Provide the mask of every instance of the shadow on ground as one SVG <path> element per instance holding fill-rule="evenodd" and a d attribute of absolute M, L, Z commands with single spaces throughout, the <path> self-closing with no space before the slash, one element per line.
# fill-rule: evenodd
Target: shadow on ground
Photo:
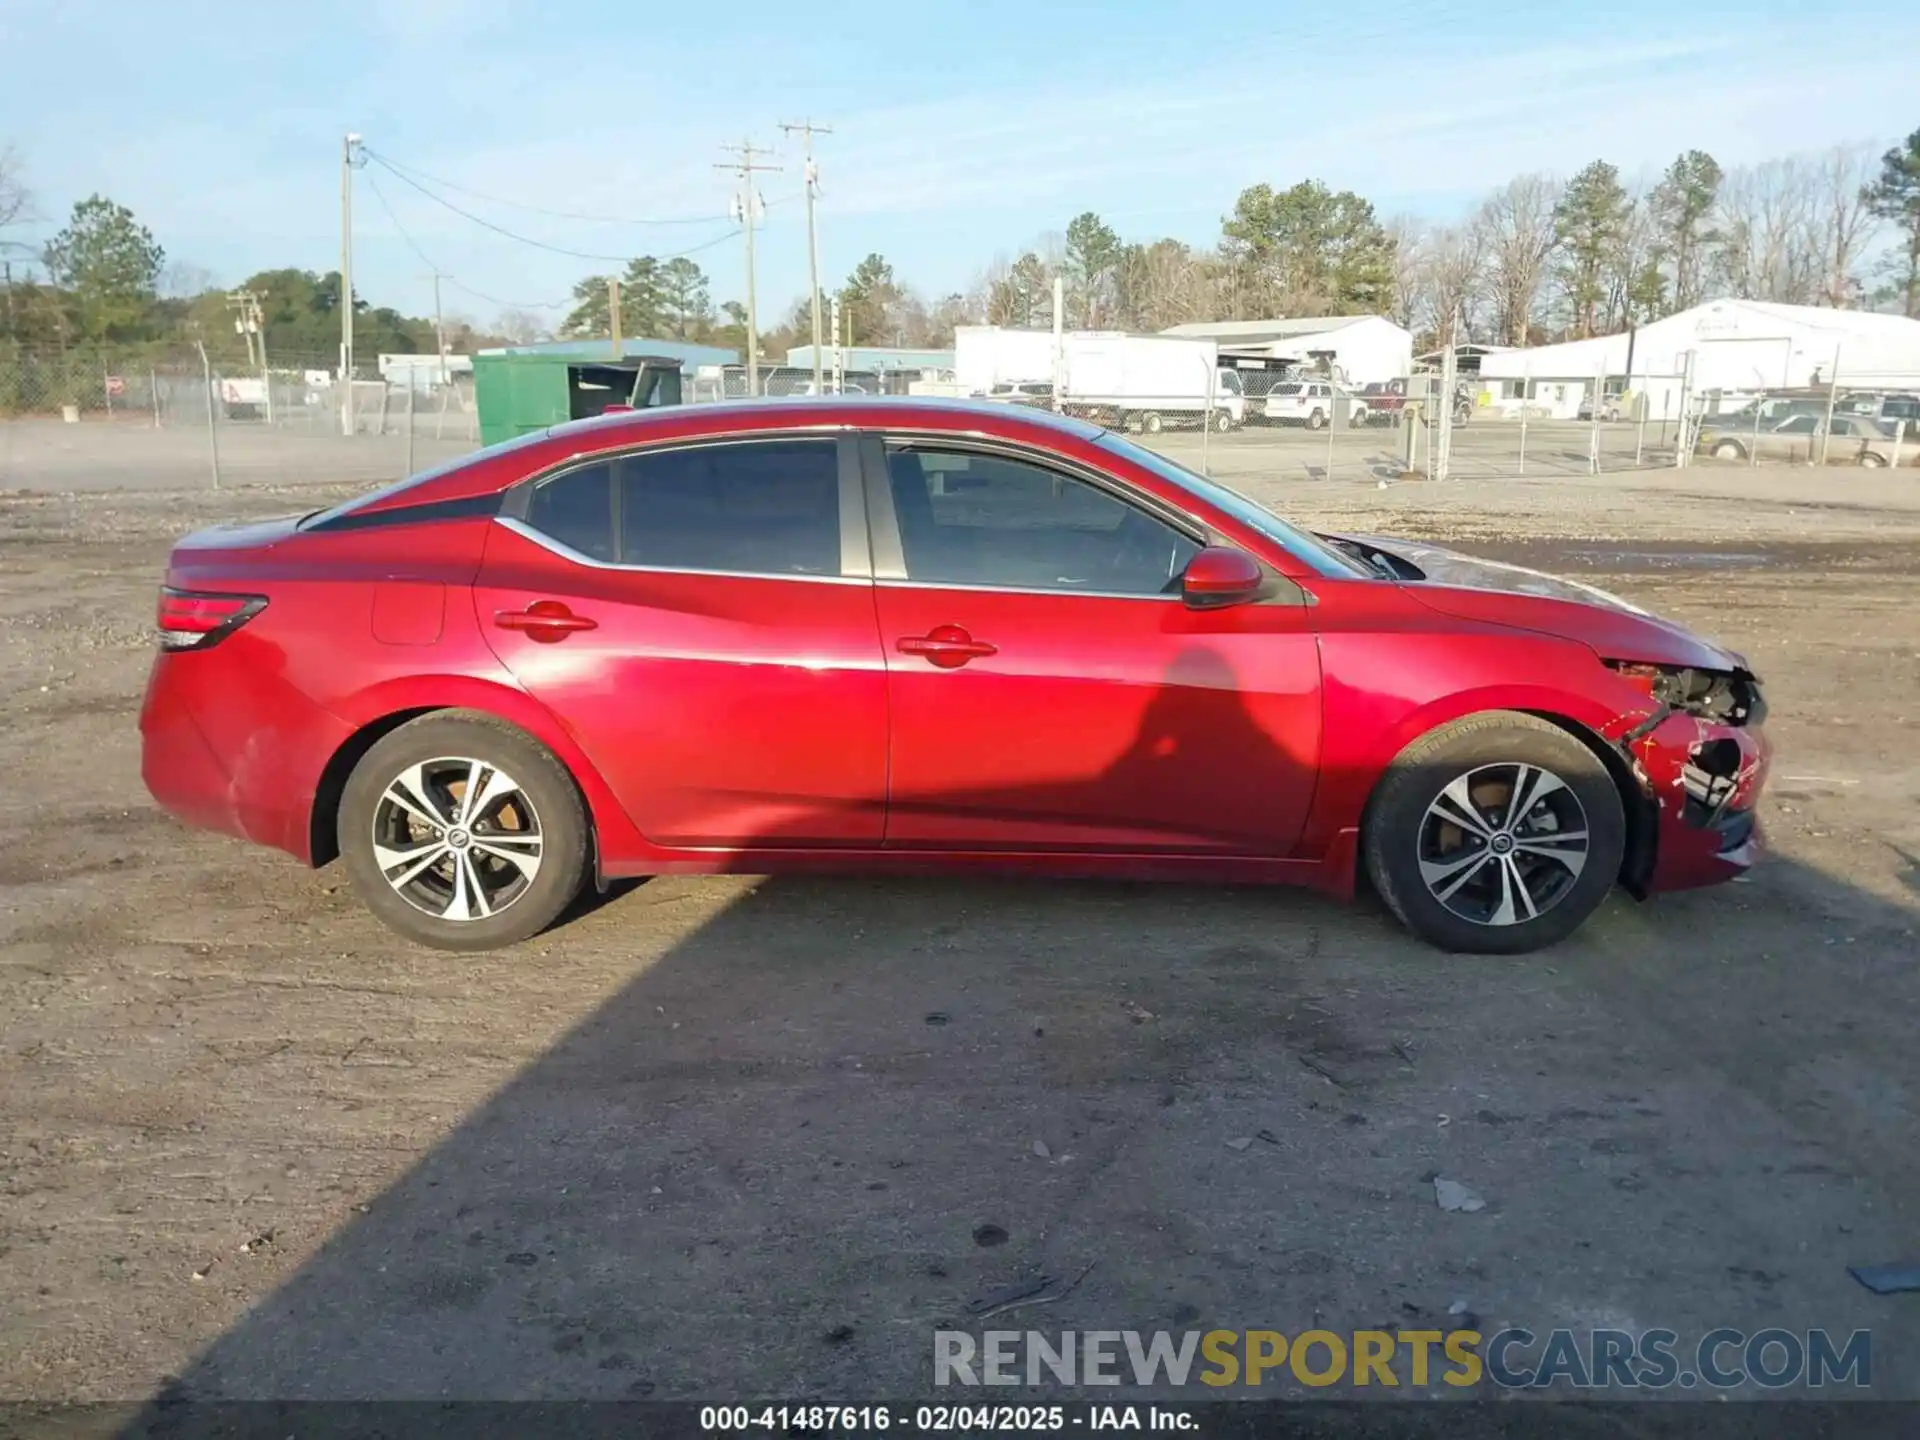
<path fill-rule="evenodd" d="M 450 1134 L 172 1384 L 163 1398 L 881 1397 L 925 1393 L 935 1328 L 981 1328 L 973 1302 L 1027 1276 L 1080 1277 L 1065 1300 L 994 1320 L 1017 1329 L 1666 1325 L 1694 1336 L 1716 1325 L 1875 1328 L 1878 1392 L 1912 1393 L 1913 1313 L 1862 1291 L 1844 1271 L 1910 1243 L 1920 1155 L 1911 1144 L 1913 915 L 1811 870 L 1777 864 L 1750 887 L 1611 906 L 1576 941 L 1529 961 L 1446 958 L 1411 944 L 1376 914 L 1285 891 L 1032 882 L 766 880 L 657 960 L 638 957 L 627 985 Z M 623 913 L 654 886 L 594 909 L 561 938 L 618 945 Z M 1490 1203 L 1476 1215 L 1439 1213 L 1428 1181 L 1437 1170 L 1471 1183 Z"/>

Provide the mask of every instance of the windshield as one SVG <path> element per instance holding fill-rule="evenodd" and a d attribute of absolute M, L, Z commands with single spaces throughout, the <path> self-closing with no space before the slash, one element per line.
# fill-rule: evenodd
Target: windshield
<path fill-rule="evenodd" d="M 1233 517 L 1279 545 L 1322 575 L 1343 578 L 1378 578 L 1375 571 L 1336 550 L 1309 533 L 1293 527 L 1262 506 L 1221 483 L 1201 475 L 1156 452 L 1109 432 L 1096 439 L 1095 444 L 1168 480 Z"/>

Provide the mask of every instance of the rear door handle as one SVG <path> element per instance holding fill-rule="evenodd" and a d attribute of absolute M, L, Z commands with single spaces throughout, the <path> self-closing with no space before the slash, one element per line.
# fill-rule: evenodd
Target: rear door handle
<path fill-rule="evenodd" d="M 896 642 L 896 649 L 903 654 L 921 657 L 940 668 L 958 668 L 972 659 L 988 657 L 997 653 L 997 646 L 988 642 L 976 640 L 963 628 L 955 625 L 935 626 L 926 636 L 900 638 Z"/>
<path fill-rule="evenodd" d="M 597 622 L 591 618 L 574 614 L 562 603 L 555 601 L 536 601 L 521 611 L 497 611 L 494 617 L 496 627 L 526 633 L 531 639 L 543 643 L 554 643 L 568 634 L 597 628 Z"/>

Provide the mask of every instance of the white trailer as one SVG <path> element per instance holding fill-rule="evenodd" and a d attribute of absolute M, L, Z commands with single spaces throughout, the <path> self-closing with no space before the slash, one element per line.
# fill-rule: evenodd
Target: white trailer
<path fill-rule="evenodd" d="M 1238 372 L 1219 365 L 1216 342 L 1177 337 L 1090 334 L 1064 336 L 1059 408 L 1116 429 L 1152 433 L 1174 426 L 1197 428 L 1203 423 L 1224 431 L 1245 421 L 1245 399 Z"/>
<path fill-rule="evenodd" d="M 1011 393 L 1015 387 L 1048 386 L 1055 408 L 1118 429 L 1152 433 L 1175 426 L 1197 427 L 1205 421 L 1222 430 L 1244 422 L 1246 401 L 1239 373 L 1219 364 L 1217 346 L 1212 340 L 1093 331 L 1069 331 L 1056 338 L 1051 332 L 990 327 L 960 327 L 956 332 L 956 378 L 969 394 Z M 1037 403 L 1023 395 L 1023 403 Z"/>
<path fill-rule="evenodd" d="M 956 329 L 954 378 L 967 394 L 985 396 L 997 386 L 1041 382 L 1051 383 L 1054 379 L 1056 341 L 1051 331 L 1014 329 L 995 326 L 962 326 Z"/>

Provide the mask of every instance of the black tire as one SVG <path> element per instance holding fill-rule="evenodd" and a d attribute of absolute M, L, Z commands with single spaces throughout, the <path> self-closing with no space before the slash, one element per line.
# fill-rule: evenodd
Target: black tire
<path fill-rule="evenodd" d="M 552 753 L 524 732 L 480 711 L 453 710 L 434 713 L 404 724 L 377 742 L 356 766 L 344 788 L 337 821 L 338 847 L 353 887 L 367 907 L 389 927 L 422 944 L 450 951 L 485 951 L 522 941 L 547 928 L 576 898 L 586 878 L 590 844 L 589 816 L 572 775 Z M 458 841 L 464 852 L 471 842 L 476 866 L 458 877 L 504 876 L 496 905 L 474 918 L 452 919 L 434 915 L 392 885 L 375 854 L 377 825 L 388 834 L 389 845 L 433 845 L 432 838 L 394 839 L 390 828 L 396 820 L 426 837 L 388 798 L 388 787 L 414 766 L 431 767 L 423 774 L 455 773 L 454 760 L 480 761 L 483 777 L 496 770 L 511 781 L 515 791 L 487 810 L 500 819 L 476 816 L 472 838 Z M 407 885 L 410 894 L 433 896 L 431 887 L 452 886 L 459 860 L 449 853 L 441 866 L 435 866 Z M 435 793 L 426 799 L 442 817 L 465 797 L 430 781 Z M 499 850 L 527 854 L 529 842 L 536 862 L 532 878 L 525 878 L 523 865 L 508 865 Z M 466 836 L 456 815 L 443 836 Z M 481 856 L 485 838 L 500 842 L 498 849 Z"/>
<path fill-rule="evenodd" d="M 1232 430 L 1234 422 L 1230 411 L 1223 409 L 1214 412 L 1212 424 L 1215 433 L 1226 433 Z"/>
<path fill-rule="evenodd" d="M 1883 458 L 1871 451 L 1863 451 L 1858 460 L 1858 464 L 1867 468 L 1884 468 L 1886 462 Z"/>
<path fill-rule="evenodd" d="M 1712 447 L 1711 453 L 1714 459 L 1724 459 L 1741 460 L 1746 458 L 1745 448 L 1737 442 L 1728 440 L 1721 440 Z"/>
<path fill-rule="evenodd" d="M 1316 431 L 1324 427 L 1326 420 L 1324 412 L 1316 407 L 1309 415 L 1307 421 L 1308 428 Z"/>
<path fill-rule="evenodd" d="M 1520 712 L 1494 711 L 1468 717 L 1412 742 L 1390 765 L 1369 802 L 1362 841 L 1368 877 L 1384 903 L 1411 933 L 1445 951 L 1460 953 L 1522 954 L 1554 944 L 1571 934 L 1602 904 L 1620 874 L 1626 841 L 1626 820 L 1619 790 L 1603 761 L 1577 738 L 1549 722 Z M 1421 871 L 1430 818 L 1443 835 L 1448 821 L 1429 813 L 1450 785 L 1480 775 L 1496 784 L 1505 767 L 1530 766 L 1557 779 L 1576 804 L 1588 840 L 1583 862 L 1569 877 L 1570 866 L 1516 853 L 1512 860 L 1543 879 L 1540 893 L 1548 899 L 1533 917 L 1502 922 L 1464 915 L 1437 896 Z M 1499 895 L 1493 886 L 1506 884 L 1503 859 L 1491 872 L 1469 863 L 1468 889 L 1455 892 L 1463 909 L 1479 894 Z M 1452 852 L 1469 861 L 1468 847 L 1477 844 L 1463 827 L 1453 827 L 1461 848 Z M 1525 884 L 1529 900 L 1512 908 L 1516 918 L 1532 905 L 1533 885 Z M 1552 831 L 1528 831 L 1533 843 L 1552 842 Z M 1565 814 L 1566 795 L 1548 797 Z M 1452 856 L 1439 855 L 1434 863 L 1443 868 Z"/>
<path fill-rule="evenodd" d="M 1155 411 L 1147 411 L 1140 417 L 1140 426 L 1144 433 L 1157 435 L 1162 432 L 1164 425 L 1161 415 Z"/>

